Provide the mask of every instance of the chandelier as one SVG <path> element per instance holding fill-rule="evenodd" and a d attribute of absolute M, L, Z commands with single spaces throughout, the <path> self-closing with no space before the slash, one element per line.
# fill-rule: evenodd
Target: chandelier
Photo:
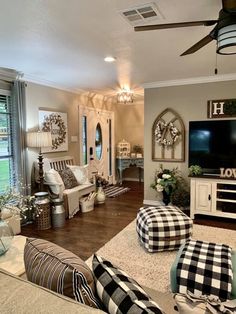
<path fill-rule="evenodd" d="M 129 103 L 133 103 L 133 92 L 129 90 L 125 89 L 120 90 L 117 94 L 117 102 L 120 103 L 126 104 Z"/>

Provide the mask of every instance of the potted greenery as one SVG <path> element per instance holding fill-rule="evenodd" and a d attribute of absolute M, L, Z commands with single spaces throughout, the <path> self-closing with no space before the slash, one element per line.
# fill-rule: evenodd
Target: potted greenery
<path fill-rule="evenodd" d="M 190 204 L 190 193 L 188 187 L 183 185 L 184 184 L 180 184 L 173 192 L 171 196 L 171 200 L 172 204 L 180 208 L 181 209 L 188 209 Z"/>
<path fill-rule="evenodd" d="M 198 176 L 202 174 L 203 173 L 202 168 L 198 165 L 191 165 L 188 170 L 189 170 L 189 176 Z"/>

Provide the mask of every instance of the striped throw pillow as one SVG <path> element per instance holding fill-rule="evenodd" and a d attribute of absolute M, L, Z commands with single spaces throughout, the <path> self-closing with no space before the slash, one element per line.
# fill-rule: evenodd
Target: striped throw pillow
<path fill-rule="evenodd" d="M 97 293 L 99 297 L 107 311 L 111 314 L 139 314 L 144 313 L 149 314 L 153 313 L 158 314 L 162 314 L 164 313 L 160 308 L 146 293 L 139 285 L 136 281 L 131 278 L 123 271 L 119 269 L 110 262 L 94 254 L 93 261 L 93 270 L 95 278 Z"/>
<path fill-rule="evenodd" d="M 91 271 L 84 261 L 83 261 L 77 256 L 71 252 L 64 249 L 48 241 L 42 239 L 28 238 L 26 241 L 24 252 L 24 259 L 27 279 L 32 282 L 39 285 L 71 298 L 79 302 L 96 308 L 100 308 L 100 303 L 94 295 L 95 289 L 93 276 Z"/>

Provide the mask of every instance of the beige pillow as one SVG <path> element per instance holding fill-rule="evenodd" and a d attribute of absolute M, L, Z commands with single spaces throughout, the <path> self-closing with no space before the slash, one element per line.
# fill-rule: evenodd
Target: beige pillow
<path fill-rule="evenodd" d="M 182 294 L 178 294 L 178 293 L 174 295 L 174 297 L 178 310 L 178 314 L 202 314 L 223 313 L 235 313 L 236 307 L 236 300 L 229 300 L 225 302 L 216 301 L 217 298 L 208 296 L 207 300 L 203 295 L 202 298 L 189 294 L 189 296 Z"/>
<path fill-rule="evenodd" d="M 62 248 L 53 243 L 42 239 L 28 238 L 26 241 L 24 252 L 24 260 L 27 278 L 30 281 L 34 283 L 71 298 L 79 302 L 96 308 L 99 307 L 99 302 L 95 296 L 95 287 L 92 273 L 86 263 L 73 253 Z"/>
<path fill-rule="evenodd" d="M 78 183 L 78 184 L 82 185 L 83 184 L 89 184 L 90 182 L 88 176 L 88 169 L 89 165 L 77 166 L 79 165 L 67 165 L 68 168 L 71 169 L 74 175 L 75 176 Z"/>
<path fill-rule="evenodd" d="M 51 170 L 45 172 L 44 177 L 45 184 L 49 185 L 50 188 L 52 193 L 62 195 L 62 193 L 65 189 L 65 187 L 62 179 L 60 175 L 56 170 L 52 169 L 49 169 Z"/>

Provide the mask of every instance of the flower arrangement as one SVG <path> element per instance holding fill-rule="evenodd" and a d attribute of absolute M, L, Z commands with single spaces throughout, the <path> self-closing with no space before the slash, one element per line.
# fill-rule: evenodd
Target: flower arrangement
<path fill-rule="evenodd" d="M 159 170 L 158 170 L 155 172 L 154 181 L 151 185 L 151 188 L 155 189 L 157 192 L 161 192 L 165 191 L 169 196 L 176 188 L 177 183 L 181 178 L 178 168 L 174 168 L 171 170 L 167 169 L 163 169 L 162 165 L 161 165 Z"/>
<path fill-rule="evenodd" d="M 32 209 L 33 208 L 33 204 L 34 196 L 29 195 L 26 193 L 29 189 L 30 188 L 28 185 L 24 186 L 20 183 L 19 191 L 14 188 L 9 188 L 4 191 L 6 192 L 1 193 L 0 196 L 0 219 L 1 217 L 1 213 L 3 209 L 7 209 L 8 210 L 14 215 L 19 215 L 20 213 L 21 218 L 25 219 L 26 217 L 26 213 L 27 211 Z"/>
<path fill-rule="evenodd" d="M 102 187 L 104 188 L 109 185 L 109 183 L 106 179 L 101 176 L 97 174 L 95 176 L 96 187 Z"/>
<path fill-rule="evenodd" d="M 177 128 L 172 122 L 166 123 L 162 121 L 158 121 L 155 131 L 155 138 L 156 142 L 167 147 L 172 147 L 174 144 L 178 139 L 181 133 Z M 166 134 L 169 134 L 169 139 L 165 137 L 162 137 Z"/>

